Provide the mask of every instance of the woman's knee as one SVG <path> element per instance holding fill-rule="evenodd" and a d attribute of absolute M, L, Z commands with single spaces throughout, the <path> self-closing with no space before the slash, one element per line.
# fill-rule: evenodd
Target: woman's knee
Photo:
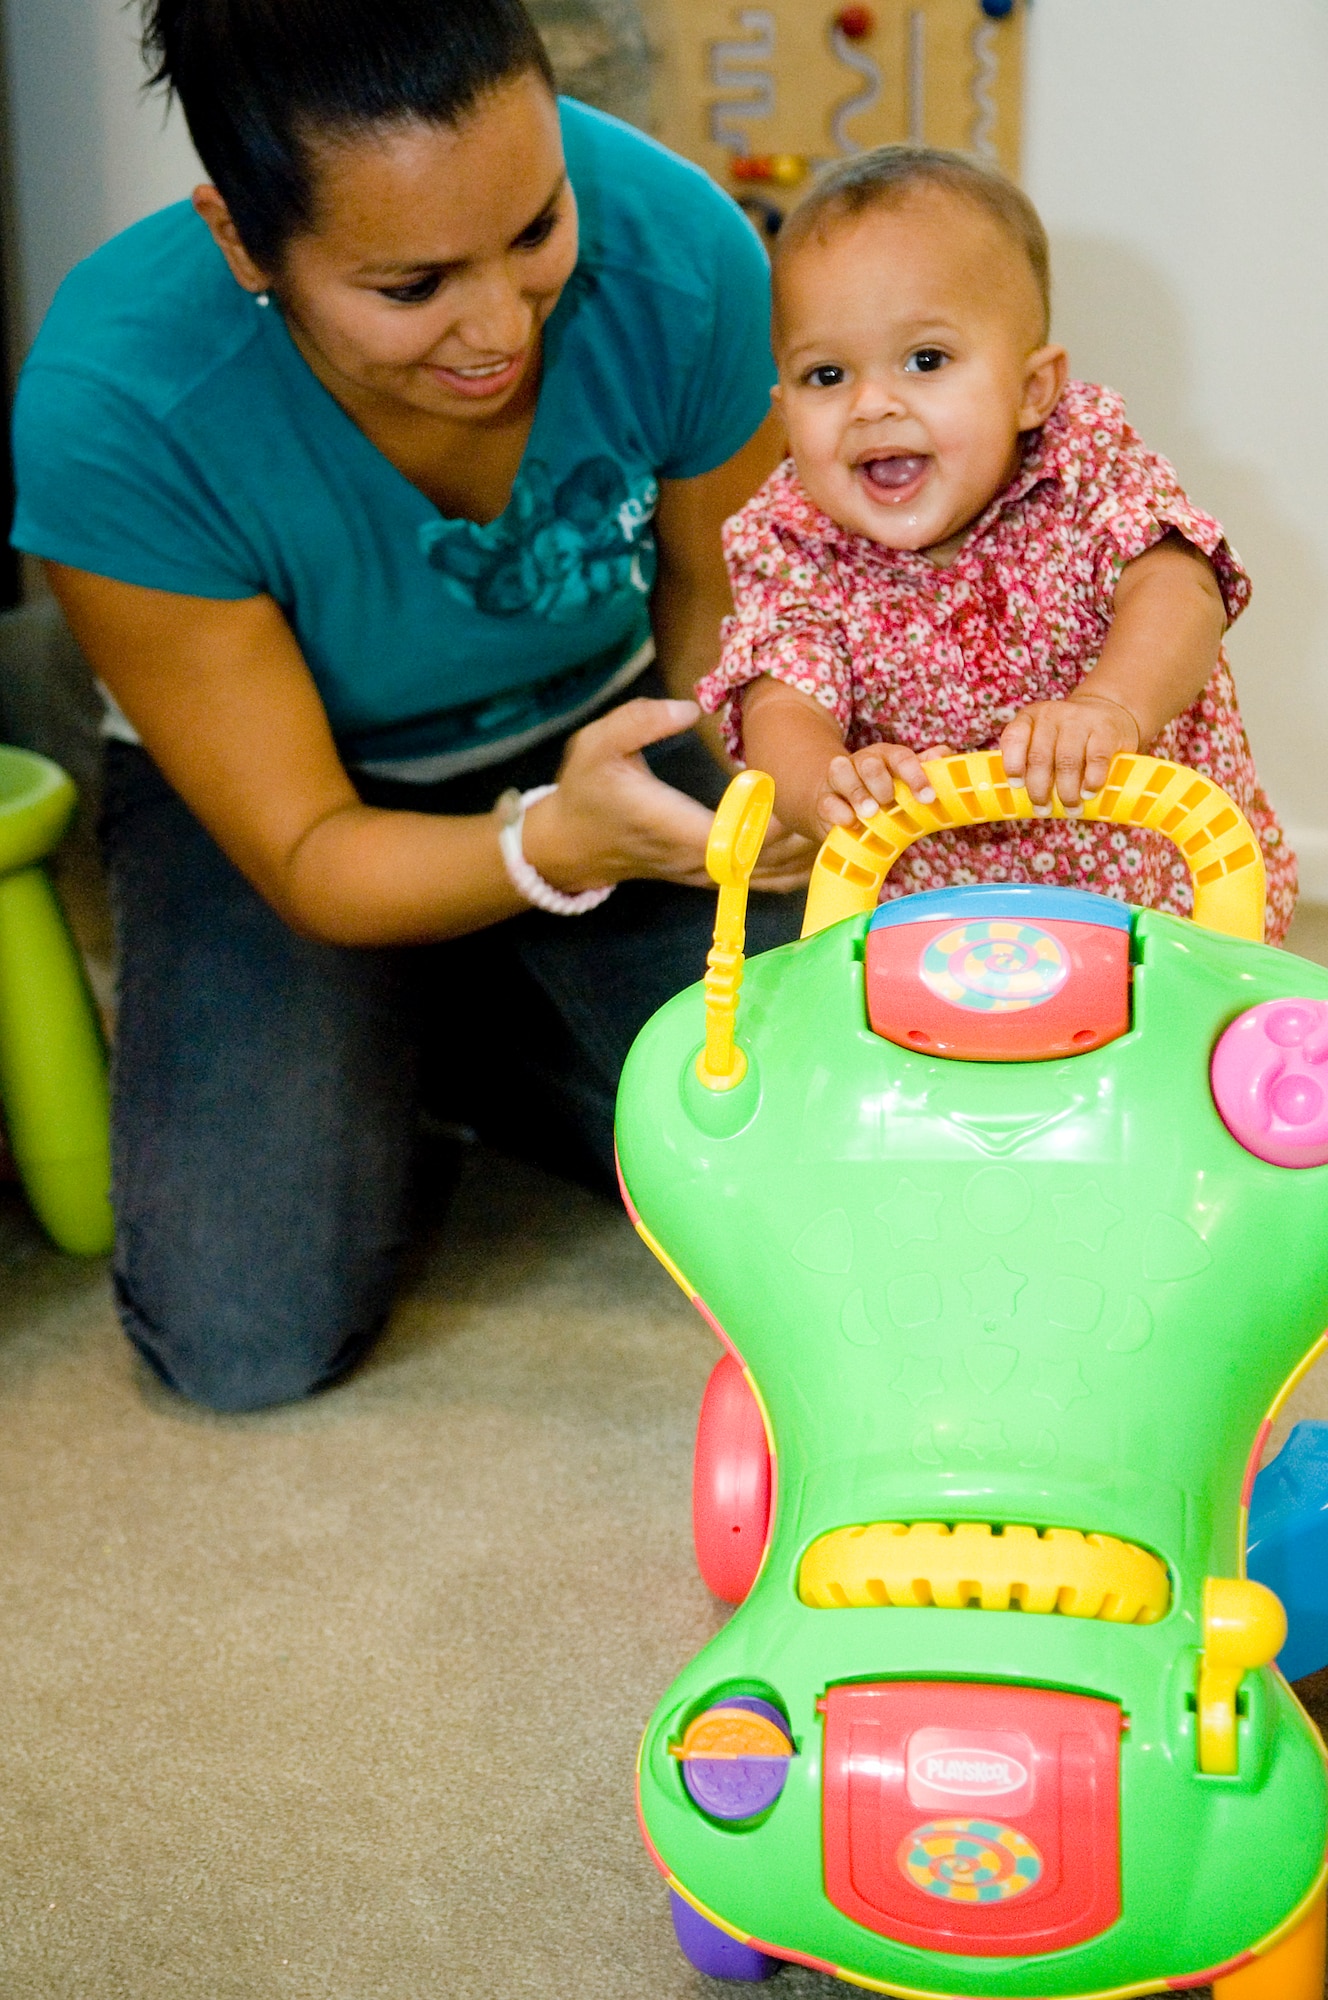
<path fill-rule="evenodd" d="M 303 1400 L 341 1379 L 371 1349 L 391 1306 L 391 1274 L 386 1273 L 374 1296 L 342 1300 L 340 1311 L 326 1295 L 309 1297 L 301 1309 L 294 1301 L 268 1302 L 266 1309 L 232 1295 L 217 1297 L 195 1282 L 186 1296 L 154 1301 L 154 1311 L 146 1310 L 121 1272 L 115 1273 L 118 1312 L 126 1335 L 155 1375 L 184 1399 L 217 1412 L 238 1413 Z"/>

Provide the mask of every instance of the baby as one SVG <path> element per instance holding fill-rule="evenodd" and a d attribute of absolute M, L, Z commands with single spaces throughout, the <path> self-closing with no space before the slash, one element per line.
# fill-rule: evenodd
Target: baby
<path fill-rule="evenodd" d="M 775 246 L 775 393 L 793 454 L 724 530 L 736 614 L 724 623 L 721 664 L 697 689 L 704 709 L 721 711 L 733 754 L 774 776 L 779 819 L 814 839 L 890 803 L 896 778 L 929 801 L 923 758 L 994 747 L 1044 816 L 1054 792 L 1071 812 L 1101 787 L 1115 753 L 1145 749 L 1215 778 L 1249 816 L 1268 862 L 1268 940 L 1281 941 L 1295 907 L 1295 861 L 1255 773 L 1221 641 L 1249 597 L 1249 581 L 1217 522 L 1190 504 L 1169 464 L 1142 445 L 1114 391 L 1069 380 L 1065 350 L 1049 342 L 1048 242 L 1035 209 L 1012 183 L 960 155 L 901 145 L 857 156 L 824 175 L 788 220 Z M 1071 819 L 1038 828 L 1017 824 L 943 832 L 910 848 L 886 882 L 887 897 L 948 884 L 1017 879 L 1078 886 L 1186 915 L 1191 907 L 1187 866 L 1163 836 Z"/>

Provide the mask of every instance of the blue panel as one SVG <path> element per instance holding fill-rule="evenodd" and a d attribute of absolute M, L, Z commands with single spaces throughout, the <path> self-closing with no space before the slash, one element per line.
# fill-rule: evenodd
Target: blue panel
<path fill-rule="evenodd" d="M 919 893 L 881 905 L 874 914 L 869 929 L 874 930 L 943 918 L 968 918 L 1057 919 L 1130 931 L 1133 913 L 1130 907 L 1114 899 L 1083 890 L 1040 886 L 1035 884 L 990 884 L 947 888 Z"/>
<path fill-rule="evenodd" d="M 1328 1665 L 1328 1422 L 1298 1422 L 1278 1456 L 1257 1475 L 1251 1500 L 1248 1537 L 1248 1574 L 1274 1591 L 1284 1605 L 1288 1620 L 1288 1637 L 1277 1663 L 1288 1679 L 1295 1680 Z"/>

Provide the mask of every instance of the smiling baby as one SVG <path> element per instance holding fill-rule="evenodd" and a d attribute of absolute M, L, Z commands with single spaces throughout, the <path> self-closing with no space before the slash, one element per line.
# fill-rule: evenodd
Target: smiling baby
<path fill-rule="evenodd" d="M 995 747 L 1044 814 L 1054 792 L 1071 811 L 1100 788 L 1116 752 L 1142 750 L 1195 768 L 1225 787 L 1251 820 L 1268 864 L 1268 940 L 1281 941 L 1295 905 L 1295 861 L 1254 769 L 1222 640 L 1249 598 L 1249 581 L 1217 522 L 1190 503 L 1169 463 L 1143 446 L 1114 391 L 1070 380 L 1065 350 L 1050 341 L 1048 242 L 1035 209 L 1010 181 L 957 153 L 890 146 L 843 162 L 820 179 L 787 222 L 775 248 L 776 397 L 792 454 L 724 531 L 736 614 L 725 623 L 721 664 L 697 689 L 703 707 L 722 712 L 733 753 L 774 776 L 780 820 L 814 838 L 890 803 L 896 777 L 929 800 L 923 757 Z M 909 849 L 886 883 L 886 896 L 958 883 L 1013 879 L 1079 887 L 1188 915 L 1191 891 L 1185 862 L 1162 836 L 1072 819 L 1041 826 L 987 826 L 944 832 Z"/>

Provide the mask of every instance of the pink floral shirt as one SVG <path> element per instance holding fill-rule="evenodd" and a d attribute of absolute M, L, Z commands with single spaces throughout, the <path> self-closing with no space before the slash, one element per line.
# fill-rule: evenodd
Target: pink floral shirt
<path fill-rule="evenodd" d="M 1211 558 L 1232 621 L 1249 602 L 1250 581 L 1216 521 L 1191 504 L 1170 464 L 1142 444 L 1114 390 L 1074 382 L 1042 430 L 1029 435 L 1020 472 L 975 523 L 952 566 L 940 569 L 921 554 L 889 550 L 834 523 L 808 499 L 788 459 L 723 531 L 737 612 L 724 623 L 721 663 L 697 688 L 702 707 L 723 714 L 729 747 L 741 758 L 741 705 L 731 697 L 758 676 L 772 675 L 815 697 L 833 714 L 851 750 L 882 739 L 921 748 L 943 741 L 962 751 L 994 748 L 1006 722 L 1027 702 L 1066 698 L 1095 662 L 1113 618 L 1115 586 L 1123 567 L 1174 529 Z M 1189 914 L 1192 894 L 1186 864 L 1163 835 L 1067 820 L 940 832 L 909 849 L 886 880 L 886 898 L 950 884 L 1016 880 L 1089 888 L 1133 903 Z M 1200 697 L 1149 745 L 1152 754 L 1192 767 L 1222 784 L 1247 814 L 1263 847 L 1268 873 L 1267 939 L 1283 940 L 1296 897 L 1296 860 L 1257 778 L 1225 652 Z"/>

